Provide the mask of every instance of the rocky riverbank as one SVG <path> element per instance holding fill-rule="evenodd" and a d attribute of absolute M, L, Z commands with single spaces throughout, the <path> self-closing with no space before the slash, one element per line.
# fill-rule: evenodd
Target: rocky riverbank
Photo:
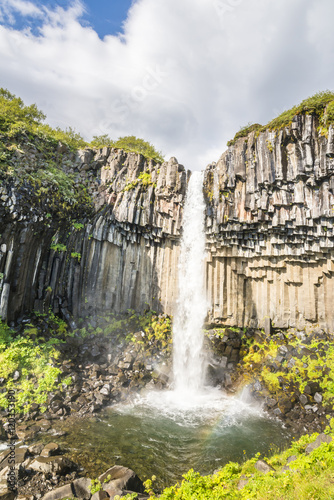
<path fill-rule="evenodd" d="M 296 435 L 301 435 L 306 432 L 322 432 L 334 416 L 334 393 L 333 389 L 334 377 L 334 360 L 333 337 L 320 328 L 298 330 L 294 329 L 284 330 L 269 327 L 267 331 L 263 330 L 230 328 L 209 330 L 209 337 L 213 340 L 217 354 L 216 363 L 211 365 L 212 379 L 217 382 L 222 381 L 225 389 L 236 390 L 247 385 L 253 398 L 262 404 L 264 409 L 271 415 L 278 418 Z M 230 367 L 231 373 L 224 371 L 225 366 Z M 232 366 L 231 360 L 238 365 Z"/>
<path fill-rule="evenodd" d="M 57 443 L 52 442 L 46 445 L 39 443 L 29 446 L 22 446 L 15 449 L 15 474 L 13 483 L 16 487 L 11 489 L 8 479 L 11 468 L 11 453 L 8 449 L 0 454 L 0 500 L 12 500 L 16 499 L 25 500 L 54 500 L 76 498 L 82 500 L 100 500 L 118 497 L 136 498 L 142 500 L 149 498 L 145 493 L 144 485 L 140 478 L 132 470 L 122 466 L 113 466 L 103 473 L 96 479 L 92 479 L 86 476 L 84 469 L 67 457 Z"/>
<path fill-rule="evenodd" d="M 34 385 L 43 383 L 43 376 L 25 372 L 26 361 L 37 351 L 31 350 L 12 370 L 7 378 L 1 377 L 0 396 L 4 396 L 11 386 L 14 390 L 21 409 L 16 420 L 16 434 L 19 477 L 19 492 L 35 499 L 41 498 L 52 488 L 63 488 L 69 492 L 69 486 L 83 475 L 84 471 L 71 462 L 71 450 L 67 450 L 67 456 L 60 460 L 62 465 L 69 458 L 68 467 L 59 466 L 59 474 L 48 470 L 31 470 L 30 464 L 39 457 L 46 458 L 42 441 L 61 438 L 62 432 L 57 424 L 68 418 L 96 417 L 104 408 L 128 399 L 144 390 L 161 390 L 169 388 L 171 381 L 171 322 L 168 316 L 151 313 L 141 317 L 130 311 L 126 316 L 88 319 L 75 329 L 56 317 L 36 314 L 21 318 L 11 331 L 13 337 L 4 352 L 10 353 L 11 346 L 22 339 L 27 343 L 22 347 L 52 345 L 53 349 L 46 361 L 57 371 L 54 383 L 41 402 L 32 402 L 28 393 L 24 392 L 24 377 L 31 379 Z M 295 437 L 308 432 L 322 432 L 334 416 L 333 406 L 334 354 L 332 337 L 319 328 L 307 331 L 272 329 L 269 321 L 266 330 L 215 327 L 207 329 L 205 339 L 208 356 L 207 384 L 220 387 L 223 392 L 234 393 L 247 386 L 253 398 L 262 404 L 270 416 L 280 419 Z M 6 444 L 11 436 L 7 412 L 1 409 L 0 443 Z M 0 463 L 0 477 L 6 477 L 8 451 L 4 451 Z M 2 358 L 2 370 L 7 366 L 8 358 Z M 58 453 L 59 444 L 49 454 Z"/>
<path fill-rule="evenodd" d="M 144 390 L 159 390 L 168 389 L 172 381 L 171 362 L 171 322 L 168 316 L 149 313 L 143 316 L 130 313 L 126 316 L 101 318 L 71 332 L 64 322 L 52 317 L 34 315 L 22 319 L 13 331 L 18 339 L 28 335 L 36 343 L 51 343 L 54 348 L 47 360 L 57 371 L 54 384 L 50 386 L 41 402 L 31 401 L 30 395 L 24 393 L 25 359 L 16 364 L 6 378 L 0 378 L 0 395 L 4 396 L 10 387 L 14 388 L 21 403 L 17 424 L 42 421 L 63 420 L 71 415 L 82 416 L 96 415 L 103 408 L 127 399 L 133 395 Z M 263 329 L 216 328 L 206 330 L 206 348 L 208 355 L 207 383 L 228 392 L 234 393 L 247 385 L 255 399 L 261 402 L 268 413 L 282 420 L 295 433 L 322 431 L 333 415 L 334 354 L 332 344 L 333 337 L 319 328 L 307 331 Z M 36 426 L 34 431 L 21 427 L 21 439 L 35 438 Z M 36 385 L 44 379 L 31 372 L 27 375 Z M 3 407 L 0 414 L 4 423 L 6 418 L 6 411 Z M 3 367 L 9 361 L 3 358 Z"/>

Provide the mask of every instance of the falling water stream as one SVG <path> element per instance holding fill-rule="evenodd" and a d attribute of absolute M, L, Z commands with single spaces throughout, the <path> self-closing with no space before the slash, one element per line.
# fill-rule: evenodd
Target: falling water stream
<path fill-rule="evenodd" d="M 230 396 L 218 388 L 205 386 L 205 359 L 202 328 L 207 310 L 204 288 L 205 239 L 204 224 L 204 202 L 202 190 L 203 180 L 201 173 L 193 173 L 190 179 L 184 210 L 183 229 L 179 270 L 179 298 L 174 321 L 173 344 L 173 386 L 170 390 L 150 392 L 138 395 L 130 402 L 118 404 L 110 408 L 98 418 L 82 420 L 70 425 L 66 422 L 60 425 L 67 431 L 67 436 L 63 438 L 64 444 L 73 450 L 73 458 L 77 460 L 93 475 L 97 475 L 113 464 L 121 464 L 134 470 L 144 479 L 154 474 L 158 477 L 158 487 L 170 486 L 182 478 L 182 474 L 193 468 L 203 474 L 207 474 L 230 461 L 239 461 L 258 452 L 267 453 L 271 445 L 279 448 L 287 444 L 291 437 L 278 422 L 268 418 L 261 409 L 242 395 Z"/>
<path fill-rule="evenodd" d="M 207 306 L 204 287 L 205 234 L 204 227 L 204 214 L 205 206 L 203 192 L 203 174 L 199 172 L 193 172 L 188 185 L 188 192 L 184 209 L 182 238 L 178 277 L 179 281 L 179 290 L 177 311 L 174 318 L 173 337 L 173 361 L 174 389 L 176 394 L 188 399 L 195 397 L 203 389 L 205 376 L 205 360 L 203 350 L 203 333 L 202 328 L 207 312 Z"/>

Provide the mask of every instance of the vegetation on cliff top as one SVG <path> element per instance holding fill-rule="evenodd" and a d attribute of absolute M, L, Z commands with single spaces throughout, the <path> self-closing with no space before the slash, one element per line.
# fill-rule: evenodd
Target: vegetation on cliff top
<path fill-rule="evenodd" d="M 17 188 L 22 196 L 29 195 L 29 204 L 35 209 L 38 217 L 42 214 L 49 214 L 48 225 L 53 221 L 83 218 L 93 210 L 93 196 L 95 192 L 91 177 L 84 172 L 79 171 L 80 162 L 75 154 L 78 149 L 94 147 L 98 148 L 107 145 L 129 152 L 139 153 L 148 159 L 158 162 L 164 161 L 161 155 L 150 143 L 132 136 L 123 137 L 113 142 L 107 135 L 96 137 L 89 145 L 75 129 L 69 128 L 64 131 L 59 128 L 54 129 L 43 123 L 46 117 L 34 104 L 26 106 L 21 98 L 17 97 L 6 89 L 0 88 L 0 182 L 5 184 L 18 179 Z M 148 174 L 143 173 L 137 182 L 141 182 L 145 186 L 152 184 Z"/>
<path fill-rule="evenodd" d="M 230 146 L 234 144 L 239 138 L 246 137 L 247 135 L 255 130 L 259 133 L 268 130 L 278 130 L 288 126 L 292 123 L 294 116 L 301 114 L 310 114 L 315 115 L 318 117 L 321 129 L 320 132 L 326 135 L 329 125 L 334 123 L 334 92 L 328 90 L 319 92 L 312 96 L 303 100 L 300 104 L 295 106 L 290 109 L 285 111 L 264 126 L 257 124 L 249 124 L 238 131 L 232 140 L 228 141 L 227 145 Z"/>
<path fill-rule="evenodd" d="M 116 141 L 112 140 L 107 134 L 99 136 L 95 136 L 89 145 L 95 148 L 101 148 L 105 146 L 123 150 L 127 152 L 134 152 L 140 154 L 142 154 L 145 158 L 150 159 L 158 163 L 163 163 L 164 159 L 162 153 L 156 150 L 154 146 L 148 142 L 134 136 L 127 136 L 118 138 Z"/>
<path fill-rule="evenodd" d="M 250 133 L 257 130 L 261 130 L 263 128 L 262 125 L 258 124 L 253 124 L 249 123 L 245 126 L 241 128 L 235 135 L 233 139 L 227 142 L 227 145 L 230 146 L 234 144 L 240 138 L 246 137 Z"/>
<path fill-rule="evenodd" d="M 90 143 L 84 140 L 80 134 L 70 127 L 64 131 L 58 127 L 54 129 L 47 124 L 43 123 L 46 118 L 45 114 L 37 108 L 36 104 L 25 106 L 23 100 L 10 92 L 6 89 L 0 87 L 0 137 L 3 136 L 8 139 L 14 139 L 21 134 L 26 134 L 32 140 L 36 137 L 48 141 L 50 141 L 56 145 L 60 142 L 67 145 L 73 151 L 87 147 L 98 148 L 109 146 L 118 149 L 122 149 L 127 152 L 133 152 L 141 154 L 145 157 L 161 163 L 164 161 L 162 154 L 155 149 L 150 143 L 134 136 L 119 137 L 116 141 L 112 139 L 106 134 L 99 136 L 94 136 Z M 0 160 L 5 159 L 5 149 L 0 150 Z"/>
<path fill-rule="evenodd" d="M 7 138 L 15 139 L 19 134 L 26 134 L 30 139 L 34 139 L 34 136 L 58 144 L 59 141 L 67 145 L 74 150 L 86 146 L 87 144 L 78 132 L 70 127 L 64 131 L 59 128 L 53 129 L 48 125 L 43 123 L 46 117 L 44 113 L 38 109 L 36 105 L 25 106 L 21 98 L 17 97 L 6 89 L 0 87 L 0 134 Z"/>

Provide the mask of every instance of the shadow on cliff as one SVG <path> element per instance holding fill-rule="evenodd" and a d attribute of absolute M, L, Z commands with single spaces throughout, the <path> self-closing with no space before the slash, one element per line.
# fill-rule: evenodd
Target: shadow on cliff
<path fill-rule="evenodd" d="M 52 235 L 48 234 L 41 235 L 37 238 L 29 231 L 24 230 L 14 236 L 13 250 L 10 254 L 11 263 L 6 278 L 9 290 L 6 319 L 13 322 L 23 313 L 34 310 L 43 314 L 51 309 L 54 313 L 76 318 L 101 315 L 111 313 L 125 313 L 130 309 L 140 313 L 150 310 L 160 313 L 164 312 L 160 295 L 158 271 L 155 265 L 157 247 L 147 247 L 143 239 L 138 243 L 119 246 L 104 240 L 100 241 L 91 238 L 84 232 L 69 237 L 66 242 L 67 251 L 50 250 Z"/>

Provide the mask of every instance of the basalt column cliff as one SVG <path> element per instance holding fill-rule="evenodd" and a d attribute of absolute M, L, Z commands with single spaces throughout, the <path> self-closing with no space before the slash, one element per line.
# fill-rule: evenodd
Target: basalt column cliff
<path fill-rule="evenodd" d="M 161 165 L 146 161 L 142 155 L 106 148 L 96 151 L 87 149 L 74 154 L 59 145 L 52 160 L 62 172 L 75 178 L 78 186 L 82 183 L 94 204 L 90 213 L 84 213 L 83 208 L 68 208 L 65 200 L 58 200 L 60 186 L 40 176 L 36 182 L 36 172 L 43 162 L 43 156 L 35 146 L 23 142 L 10 160 L 11 170 L 25 169 L 20 178 L 8 174 L 2 176 L 0 188 L 1 205 L 0 210 L 0 316 L 9 321 L 30 310 L 46 311 L 50 308 L 56 313 L 74 317 L 101 314 L 109 312 L 125 312 L 129 309 L 140 311 L 147 309 L 171 313 L 176 296 L 177 263 L 182 207 L 187 181 L 187 172 L 174 158 Z M 67 207 L 69 216 L 64 218 Z"/>
<path fill-rule="evenodd" d="M 8 321 L 17 319 L 23 312 L 52 310 L 68 318 L 115 312 L 152 310 L 173 314 L 176 299 L 180 236 L 182 232 L 182 209 L 185 198 L 189 173 L 173 158 L 161 165 L 147 160 L 141 155 L 110 148 L 81 150 L 75 153 L 60 143 L 46 150 L 43 142 L 34 142 L 23 137 L 9 150 L 10 158 L 0 165 L 0 316 Z M 206 203 L 207 262 L 206 283 L 209 301 L 209 322 L 240 326 L 263 327 L 269 318 L 276 327 L 302 327 L 308 323 L 330 330 L 334 330 L 334 232 L 334 130 L 332 124 L 322 136 L 316 115 L 297 114 L 289 126 L 275 131 L 260 129 L 236 140 L 217 162 L 207 167 L 204 180 Z M 70 188 L 66 177 L 71 178 Z"/>
<path fill-rule="evenodd" d="M 205 190 L 207 202 L 206 230 L 209 255 L 207 266 L 207 287 L 211 305 L 210 320 L 231 325 L 263 327 L 267 317 L 278 327 L 302 327 L 308 322 L 330 330 L 334 330 L 334 235 L 333 230 L 334 212 L 334 131 L 331 125 L 326 135 L 320 135 L 316 116 L 299 114 L 288 127 L 274 131 L 251 132 L 247 137 L 237 139 L 221 157 L 218 162 L 207 167 L 205 175 Z"/>

